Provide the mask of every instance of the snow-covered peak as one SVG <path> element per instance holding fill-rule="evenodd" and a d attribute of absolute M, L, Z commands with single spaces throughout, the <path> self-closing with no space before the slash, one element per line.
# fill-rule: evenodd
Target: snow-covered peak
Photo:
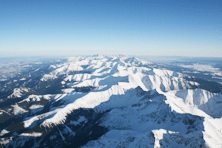
<path fill-rule="evenodd" d="M 19 104 L 14 104 L 16 105 L 12 105 L 12 110 L 13 108 L 12 113 L 15 115 L 22 114 L 28 111 L 25 110 L 19 106 L 17 105 Z"/>
<path fill-rule="evenodd" d="M 23 93 L 27 93 L 30 89 L 28 88 L 24 88 L 20 87 L 22 88 L 16 88 L 12 91 L 14 92 L 9 96 L 7 97 L 10 98 L 19 98 L 23 96 Z"/>
<path fill-rule="evenodd" d="M 143 91 L 147 91 L 156 89 L 160 91 L 166 91 L 186 89 L 191 87 L 190 83 L 184 79 L 182 74 L 168 70 L 155 69 L 149 66 L 149 63 L 143 61 L 137 58 L 127 56 L 117 55 L 113 56 L 93 55 L 95 56 L 83 57 L 75 57 L 71 58 L 66 62 L 58 65 L 58 68 L 57 68 L 49 74 L 44 75 L 43 78 L 47 82 L 46 76 L 51 76 L 51 78 L 55 78 L 65 74 L 65 76 L 62 82 L 63 85 L 68 85 L 69 88 L 63 89 L 64 95 L 57 95 L 55 98 L 56 101 L 63 100 L 63 104 L 69 104 L 63 108 L 59 109 L 57 113 L 53 117 L 48 119 L 44 121 L 42 125 L 47 126 L 56 125 L 62 123 L 66 119 L 66 115 L 79 108 L 93 108 L 97 111 L 101 112 L 117 107 L 121 107 L 126 106 L 132 104 L 140 99 L 136 94 L 135 88 L 140 87 Z M 81 97 L 75 94 L 75 90 L 78 91 L 78 88 L 94 88 L 94 89 Z M 134 96 L 131 100 L 129 96 Z M 114 99 L 113 96 L 117 96 Z"/>
<path fill-rule="evenodd" d="M 60 63 L 55 63 L 51 65 L 47 71 L 41 78 L 36 87 L 41 94 L 35 95 L 31 95 L 10 106 L 11 108 L 0 111 L 1 118 L 7 114 L 11 119 L 13 115 L 20 119 L 18 124 L 21 129 L 12 128 L 13 124 L 8 127 L 2 123 L 1 135 L 4 136 L 0 141 L 0 146 L 12 147 L 21 146 L 25 147 L 34 137 L 35 145 L 32 147 L 51 147 L 53 142 L 55 147 L 59 147 L 72 144 L 76 145 L 80 140 L 84 141 L 77 146 L 90 147 L 172 147 L 201 147 L 205 145 L 211 147 L 222 147 L 222 126 L 221 93 L 214 93 L 198 88 L 199 84 L 193 81 L 188 81 L 182 73 L 175 72 L 171 70 L 154 68 L 154 64 L 132 57 L 121 55 L 106 56 L 102 55 L 94 55 L 85 57 L 71 57 L 67 60 Z M 13 95 L 17 97 L 21 96 L 23 92 L 27 92 L 30 90 L 20 88 L 14 90 Z M 49 88 L 57 90 L 53 94 L 46 93 Z M 3 141 L 5 137 L 8 141 Z"/>

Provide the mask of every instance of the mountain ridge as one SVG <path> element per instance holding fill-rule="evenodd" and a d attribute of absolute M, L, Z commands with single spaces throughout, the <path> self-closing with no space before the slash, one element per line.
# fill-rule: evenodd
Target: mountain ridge
<path fill-rule="evenodd" d="M 32 141 L 30 147 L 53 147 L 51 141 L 56 143 L 54 147 L 73 146 L 74 147 L 130 147 L 134 146 L 151 147 L 170 147 L 174 146 L 187 147 L 222 147 L 222 111 L 220 107 L 222 104 L 221 93 L 213 93 L 199 88 L 200 84 L 194 81 L 190 81 L 186 79 L 187 75 L 169 70 L 155 68 L 155 64 L 132 57 L 121 55 L 108 56 L 100 55 L 95 55 L 86 57 L 72 57 L 60 63 L 51 64 L 47 70 L 48 72 L 42 75 L 37 81 L 36 89 L 44 93 L 40 95 L 30 95 L 26 96 L 14 104 L 1 108 L 1 116 L 11 112 L 12 108 L 15 108 L 14 114 L 6 118 L 4 122 L 0 123 L 1 127 L 0 144 L 1 147 L 24 147 Z M 18 98 L 22 97 L 22 90 L 16 89 L 18 96 L 13 95 Z M 46 93 L 49 88 L 56 90 L 54 94 Z M 120 135 L 121 140 L 112 135 Z M 196 139 L 200 143 L 195 143 Z M 183 138 L 184 142 L 180 142 Z M 146 143 L 147 140 L 151 142 Z"/>

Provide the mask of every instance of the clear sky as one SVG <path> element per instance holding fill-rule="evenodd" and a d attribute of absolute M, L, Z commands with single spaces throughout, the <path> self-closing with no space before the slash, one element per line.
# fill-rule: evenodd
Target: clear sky
<path fill-rule="evenodd" d="M 118 54 L 137 55 L 160 56 L 187 56 L 222 57 L 222 0 L 146 0 L 142 1 L 138 0 L 0 0 L 0 57 L 19 56 L 71 56 L 80 55 L 103 54 L 109 55 Z"/>

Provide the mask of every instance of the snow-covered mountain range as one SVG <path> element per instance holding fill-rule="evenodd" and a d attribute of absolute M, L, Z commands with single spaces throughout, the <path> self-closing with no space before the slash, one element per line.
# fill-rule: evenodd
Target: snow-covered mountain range
<path fill-rule="evenodd" d="M 222 93 L 206 87 L 194 78 L 186 74 L 176 72 L 162 68 L 157 68 L 155 64 L 132 57 L 119 55 L 113 56 L 94 55 L 86 57 L 74 57 L 52 63 L 48 66 L 38 66 L 22 77 L 6 82 L 1 82 L 0 115 L 0 147 L 82 147 L 86 148 L 111 147 L 153 147 L 157 148 L 162 147 L 203 147 L 222 148 Z M 10 85 L 11 91 L 7 91 Z"/>

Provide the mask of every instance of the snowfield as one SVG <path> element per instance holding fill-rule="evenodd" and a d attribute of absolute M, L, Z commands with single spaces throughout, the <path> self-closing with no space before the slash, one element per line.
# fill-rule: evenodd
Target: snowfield
<path fill-rule="evenodd" d="M 58 64 L 54 64 L 49 67 L 50 72 L 43 75 L 39 80 L 40 85 L 45 89 L 54 85 L 54 81 L 62 87 L 60 93 L 35 95 L 30 95 L 6 108 L 0 109 L 0 118 L 7 114 L 9 116 L 7 120 L 0 125 L 0 147 L 61 147 L 66 146 L 90 148 L 106 147 L 153 147 L 157 148 L 162 147 L 203 147 L 222 148 L 222 96 L 221 92 L 216 93 L 203 89 L 199 89 L 199 83 L 185 79 L 186 75 L 176 72 L 170 70 L 154 68 L 152 63 L 141 60 L 137 58 L 119 55 L 113 56 L 94 55 L 86 57 L 72 57 L 67 60 Z M 28 91 L 32 88 L 16 88 L 8 98 L 21 98 L 23 93 Z"/>

